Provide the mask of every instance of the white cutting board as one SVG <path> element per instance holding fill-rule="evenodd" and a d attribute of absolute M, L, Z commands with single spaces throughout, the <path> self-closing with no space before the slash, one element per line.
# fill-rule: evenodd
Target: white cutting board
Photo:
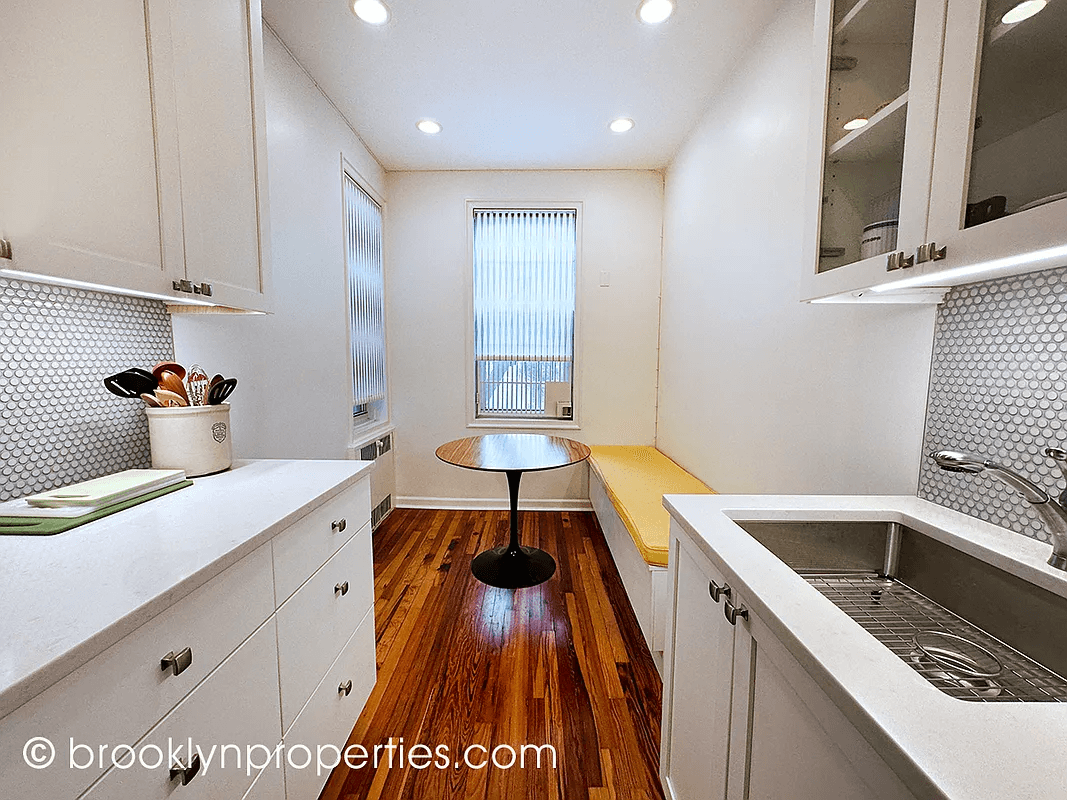
<path fill-rule="evenodd" d="M 129 499 L 185 480 L 184 470 L 164 470 L 132 469 L 24 498 L 28 505 L 39 508 L 62 508 L 75 506 L 84 509 L 96 509 Z"/>

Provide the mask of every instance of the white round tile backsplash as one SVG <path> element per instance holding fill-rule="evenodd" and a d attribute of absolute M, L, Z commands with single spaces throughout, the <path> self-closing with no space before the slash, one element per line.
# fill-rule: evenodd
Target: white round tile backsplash
<path fill-rule="evenodd" d="M 998 460 L 1029 477 L 1056 496 L 1064 486 L 1058 467 L 1041 453 L 1046 446 L 1064 446 L 1067 436 L 1067 270 L 1059 269 L 951 289 L 939 311 L 935 333 L 923 454 L 920 467 L 919 497 L 1044 541 L 1050 541 L 1039 518 L 1025 501 L 992 478 L 944 472 L 936 467 L 929 454 L 945 448 L 973 451 Z"/>
<path fill-rule="evenodd" d="M 6 500 L 130 468 L 151 466 L 147 424 L 141 401 L 119 399 L 103 388 L 102 378 L 132 366 L 150 367 L 156 362 L 174 357 L 170 319 L 161 302 L 0 278 L 0 501 Z"/>

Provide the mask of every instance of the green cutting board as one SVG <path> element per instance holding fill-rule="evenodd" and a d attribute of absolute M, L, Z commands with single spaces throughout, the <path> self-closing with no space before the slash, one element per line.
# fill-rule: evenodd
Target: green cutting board
<path fill-rule="evenodd" d="M 52 535 L 61 533 L 181 489 L 193 485 L 192 480 L 186 480 L 144 495 L 107 506 L 77 517 L 53 518 L 0 516 L 0 535 Z"/>

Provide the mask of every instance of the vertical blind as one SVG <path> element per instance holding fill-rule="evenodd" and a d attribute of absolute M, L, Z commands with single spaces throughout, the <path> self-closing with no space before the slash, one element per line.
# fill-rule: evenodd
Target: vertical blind
<path fill-rule="evenodd" d="M 384 282 L 382 260 L 382 209 L 349 175 L 344 174 L 344 200 L 347 268 L 349 281 L 354 413 L 360 413 L 367 403 L 384 397 L 386 389 L 386 369 L 384 327 Z"/>
<path fill-rule="evenodd" d="M 478 414 L 543 415 L 546 381 L 572 381 L 576 276 L 576 232 L 577 212 L 573 209 L 475 209 L 473 225 L 474 258 L 474 350 Z"/>

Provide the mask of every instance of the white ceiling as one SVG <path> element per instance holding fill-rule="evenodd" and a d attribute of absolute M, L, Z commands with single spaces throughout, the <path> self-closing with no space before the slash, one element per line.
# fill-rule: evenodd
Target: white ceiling
<path fill-rule="evenodd" d="M 387 0 L 392 18 L 382 27 L 372 27 L 355 18 L 347 0 L 263 0 L 264 18 L 339 107 L 387 170 L 660 168 L 666 165 L 740 55 L 779 5 L 779 0 L 678 0 L 674 16 L 657 27 L 638 22 L 636 0 Z M 628 134 L 611 134 L 607 123 L 619 116 L 633 117 L 637 126 Z M 435 137 L 422 134 L 414 125 L 424 116 L 438 120 L 445 129 Z"/>

